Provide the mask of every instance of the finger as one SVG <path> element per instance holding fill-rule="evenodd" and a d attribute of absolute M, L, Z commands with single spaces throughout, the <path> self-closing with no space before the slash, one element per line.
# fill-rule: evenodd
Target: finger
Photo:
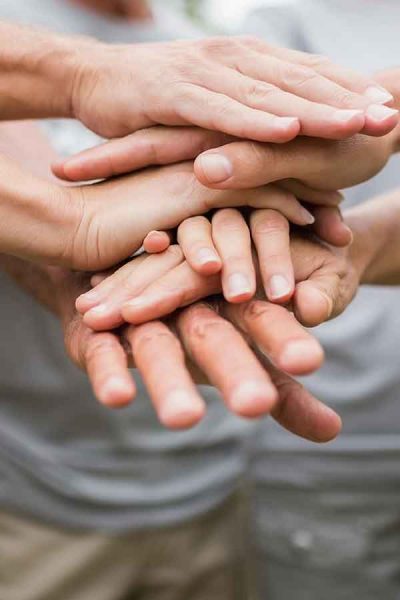
<path fill-rule="evenodd" d="M 310 225 L 314 223 L 314 217 L 297 199 L 293 194 L 277 185 L 269 184 L 269 185 L 249 190 L 245 193 L 237 191 L 223 191 L 215 190 L 216 194 L 213 196 L 212 191 L 204 198 L 205 202 L 203 205 L 204 212 L 217 208 L 228 208 L 250 206 L 248 207 L 259 209 L 266 208 L 278 210 L 292 223 L 302 226 Z"/>
<path fill-rule="evenodd" d="M 130 327 L 126 335 L 131 345 L 134 360 L 153 403 L 160 422 L 168 428 L 177 429 L 192 427 L 202 419 L 205 413 L 205 404 L 198 392 L 189 374 L 185 364 L 185 357 L 180 343 L 166 325 L 160 322 L 154 322 L 135 327 Z"/>
<path fill-rule="evenodd" d="M 365 113 L 365 122 L 363 133 L 370 135 L 379 136 L 386 135 L 398 124 L 398 111 L 382 105 L 393 100 L 393 96 L 386 90 L 374 82 L 352 71 L 335 65 L 327 58 L 294 51 L 287 51 L 264 44 L 256 42 L 259 51 L 265 54 L 265 61 L 252 61 L 250 55 L 243 55 L 242 59 L 244 63 L 239 66 L 240 71 L 258 79 L 266 81 L 273 81 L 278 88 L 319 103 L 324 103 L 344 109 L 363 109 Z M 264 79 L 268 76 L 274 79 Z"/>
<path fill-rule="evenodd" d="M 337 437 L 341 431 L 342 423 L 339 415 L 330 408 L 315 398 L 304 386 L 273 366 L 268 363 L 267 367 L 272 380 L 278 391 L 278 400 L 271 412 L 271 416 L 285 429 L 292 433 L 310 441 L 318 443 L 326 443 Z M 261 362 L 265 361 L 260 353 L 256 353 Z"/>
<path fill-rule="evenodd" d="M 194 165 L 195 176 L 203 185 L 219 189 L 248 189 L 288 178 L 295 178 L 298 171 L 300 176 L 300 169 L 294 173 L 290 171 L 290 166 L 297 168 L 297 164 L 303 162 L 290 150 L 297 148 L 289 143 L 285 148 L 285 153 L 276 152 L 276 147 L 269 144 L 260 144 L 238 141 L 221 147 L 216 150 L 207 151 L 196 158 Z"/>
<path fill-rule="evenodd" d="M 344 197 L 342 193 L 338 191 L 327 191 L 315 189 L 308 186 L 295 179 L 284 179 L 279 181 L 279 187 L 290 192 L 299 200 L 306 203 L 320 206 L 333 207 L 339 206 L 344 201 Z M 313 207 L 313 216 L 315 211 L 315 207 Z"/>
<path fill-rule="evenodd" d="M 229 137 L 219 132 L 205 130 L 193 127 L 153 127 L 148 129 L 138 131 L 123 138 L 112 140 L 66 159 L 58 160 L 52 164 L 52 171 L 58 178 L 70 181 L 83 181 L 99 179 L 107 179 L 113 176 L 138 170 L 150 166 L 165 165 L 192 159 L 205 150 L 217 147 L 229 141 Z"/>
<path fill-rule="evenodd" d="M 286 302 L 292 297 L 295 287 L 294 275 L 290 249 L 290 230 L 288 221 L 282 214 L 277 211 L 265 209 L 252 212 L 250 219 L 251 234 L 256 248 L 260 272 L 267 298 L 271 301 L 281 303 Z"/>
<path fill-rule="evenodd" d="M 222 287 L 225 298 L 230 302 L 242 302 L 247 301 L 254 296 L 256 288 L 256 280 L 251 247 L 251 239 L 248 225 L 239 211 L 232 209 L 224 209 L 216 212 L 212 220 L 212 233 L 214 242 L 222 261 Z"/>
<path fill-rule="evenodd" d="M 136 394 L 136 387 L 128 368 L 127 356 L 117 336 L 110 333 L 91 334 L 88 340 L 84 353 L 83 364 L 86 370 L 95 394 L 99 401 L 106 406 L 113 408 L 123 407 L 131 402 L 134 398 Z"/>
<path fill-rule="evenodd" d="M 292 313 L 285 308 L 278 305 L 258 300 L 254 300 L 244 305 L 226 305 L 225 310 L 229 319 L 246 333 L 257 347 L 272 360 L 277 367 L 293 375 L 302 375 L 313 372 L 321 366 L 324 356 L 323 351 L 318 341 L 299 324 Z"/>
<path fill-rule="evenodd" d="M 161 231 L 151 231 L 146 237 L 143 243 L 143 248 L 147 254 L 152 254 L 164 252 L 170 246 L 172 239 L 172 233 Z"/>
<path fill-rule="evenodd" d="M 315 222 L 313 226 L 313 230 L 320 239 L 336 247 L 344 247 L 351 244 L 353 237 L 352 231 L 343 220 L 340 209 L 335 207 L 322 206 L 320 207 L 315 207 L 313 213 L 315 218 Z"/>
<path fill-rule="evenodd" d="M 84 314 L 88 311 L 102 302 L 128 275 L 132 275 L 142 262 L 146 261 L 147 255 L 143 254 L 120 267 L 104 271 L 94 275 L 90 281 L 98 281 L 97 285 L 87 292 L 80 295 L 75 302 L 75 307 L 80 314 Z"/>
<path fill-rule="evenodd" d="M 276 391 L 267 373 L 261 366 L 240 333 L 229 323 L 204 304 L 198 304 L 182 311 L 178 318 L 177 325 L 180 336 L 190 357 L 201 369 L 207 376 L 209 380 L 221 393 L 230 410 L 243 417 L 254 418 L 268 413 L 272 410 L 277 399 Z"/>
<path fill-rule="evenodd" d="M 221 269 L 222 265 L 221 259 L 214 245 L 212 237 L 211 224 L 208 218 L 201 216 L 188 218 L 178 227 L 178 242 L 189 265 L 197 272 L 204 275 L 210 275 L 218 273 Z"/>
<path fill-rule="evenodd" d="M 194 271 L 189 264 L 185 261 L 149 286 L 139 295 L 125 303 L 121 310 L 124 321 L 134 324 L 142 323 L 171 314 L 178 308 L 183 307 L 213 294 L 221 292 L 221 279 L 219 274 L 212 276 L 203 276 Z"/>
<path fill-rule="evenodd" d="M 110 276 L 113 274 L 114 270 L 108 270 L 110 271 L 105 271 L 97 273 L 92 276 L 90 280 L 90 283 L 93 288 L 97 286 L 104 281 Z"/>
<path fill-rule="evenodd" d="M 297 50 L 284 48 L 268 44 L 256 38 L 252 38 L 243 40 L 257 51 L 269 56 L 273 56 L 286 62 L 293 64 L 301 65 L 311 69 L 317 73 L 322 75 L 331 82 L 335 82 L 344 89 L 366 97 L 370 102 L 385 103 L 393 101 L 393 96 L 375 80 L 356 71 L 336 64 L 327 57 Z M 352 99 L 342 95 L 335 101 L 341 101 L 343 105 L 348 106 Z"/>
<path fill-rule="evenodd" d="M 270 84 L 273 79 L 266 79 L 267 76 L 274 77 L 281 66 L 272 65 L 268 68 L 263 70 L 260 64 L 251 65 L 251 61 L 246 60 L 246 67 L 242 72 L 252 72 L 253 77 L 249 77 L 227 70 L 228 75 L 224 78 L 218 77 L 214 74 L 209 75 L 211 88 L 223 93 L 249 107 L 282 117 L 295 117 L 299 119 L 301 127 L 300 133 L 304 135 L 334 139 L 344 139 L 362 131 L 366 121 L 366 108 L 369 102 L 363 97 L 357 97 L 359 109 L 338 108 L 330 101 L 326 103 L 314 102 L 301 93 L 301 86 L 295 86 L 285 91 L 277 85 Z M 290 65 L 289 69 L 303 71 L 305 69 Z M 303 74 L 293 74 L 293 83 L 296 77 L 300 78 Z M 335 89 L 340 87 L 335 84 L 331 84 Z M 272 62 L 280 62 L 272 58 Z"/>
<path fill-rule="evenodd" d="M 232 136 L 264 142 L 285 143 L 295 138 L 300 133 L 300 124 L 298 119 L 294 117 L 279 117 L 260 110 L 250 108 L 220 93 L 208 91 L 198 86 L 189 84 L 187 94 L 182 94 L 179 105 L 175 108 L 180 119 L 185 123 L 191 123 L 204 128 L 223 132 Z"/>
<path fill-rule="evenodd" d="M 84 315 L 83 319 L 86 325 L 95 330 L 105 330 L 117 327 L 124 322 L 121 311 L 123 305 L 133 297 L 139 294 L 148 286 L 181 263 L 183 258 L 181 250 L 176 246 L 172 246 L 161 255 L 154 255 L 150 256 L 137 267 L 132 270 L 123 267 L 124 276 L 121 280 L 120 274 L 115 276 L 115 286 L 107 292 L 106 296 L 102 297 L 101 301 L 88 311 Z M 107 280 L 103 285 L 108 287 L 111 281 Z"/>

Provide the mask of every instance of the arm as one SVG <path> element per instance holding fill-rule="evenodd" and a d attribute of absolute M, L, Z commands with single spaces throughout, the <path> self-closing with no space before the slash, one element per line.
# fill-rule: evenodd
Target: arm
<path fill-rule="evenodd" d="M 392 100 L 390 94 L 372 80 L 336 67 L 327 60 L 273 47 L 251 38 L 221 38 L 158 44 L 109 45 L 81 37 L 70 38 L 2 22 L 0 26 L 0 110 L 2 119 L 48 117 L 71 117 L 79 119 L 92 130 L 105 137 L 118 137 L 155 124 L 176 125 L 191 124 L 258 141 L 285 142 L 300 134 L 325 137 L 329 139 L 343 139 L 361 131 L 373 135 L 383 135 L 394 127 L 398 120 L 397 112 L 382 105 Z"/>
<path fill-rule="evenodd" d="M 400 285 L 400 190 L 396 190 L 391 193 L 365 203 L 348 211 L 345 219 L 352 229 L 354 234 L 354 242 L 351 252 L 354 261 L 361 274 L 360 279 L 362 284 L 389 285 Z"/>

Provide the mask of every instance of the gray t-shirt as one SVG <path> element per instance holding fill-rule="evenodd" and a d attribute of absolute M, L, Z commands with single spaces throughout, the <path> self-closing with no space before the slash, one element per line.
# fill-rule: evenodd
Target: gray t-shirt
<path fill-rule="evenodd" d="M 202 424 L 189 432 L 169 432 L 158 424 L 149 400 L 141 386 L 135 404 L 123 411 L 106 410 L 95 401 L 86 378 L 66 359 L 59 322 L 0 272 L 0 508 L 24 513 L 65 526 L 117 530 L 165 525 L 191 518 L 216 506 L 233 491 L 244 469 L 241 441 L 252 426 L 229 415 L 213 388 L 203 386 L 202 391 L 208 402 L 208 414 Z M 170 30 L 133 27 L 94 16 L 68 4 L 66 0 L 0 0 L 0 17 L 48 26 L 66 32 L 86 33 L 112 41 L 160 39 L 181 34 L 181 27 L 168 14 L 163 21 L 170 20 Z M 48 128 L 58 145 L 63 145 L 71 151 L 87 144 L 89 137 L 79 128 L 49 123 Z M 186 36 L 193 34 L 187 29 Z"/>
<path fill-rule="evenodd" d="M 398 598 L 399 590 L 388 582 L 396 573 L 400 540 L 395 527 L 399 517 L 400 471 L 400 339 L 400 288 L 364 287 L 345 315 L 315 330 L 326 351 L 326 364 L 318 373 L 305 379 L 305 384 L 318 397 L 339 411 L 344 421 L 343 434 L 335 441 L 326 445 L 315 445 L 290 435 L 271 422 L 261 429 L 254 451 L 253 476 L 257 491 L 257 528 L 261 547 L 265 551 L 263 572 L 268 580 L 263 594 L 271 599 L 338 600 L 352 597 L 346 582 L 362 573 L 372 579 L 364 584 L 371 589 L 362 598 L 377 598 L 377 589 L 372 582 L 374 577 L 387 577 L 388 587 L 380 587 L 384 599 Z M 336 61 L 364 72 L 369 72 L 398 64 L 400 53 L 400 3 L 396 0 L 302 0 L 273 8 L 261 7 L 249 17 L 244 29 L 273 43 L 327 55 Z M 346 193 L 348 204 L 356 204 L 386 190 L 400 186 L 399 160 L 397 156 L 377 178 Z M 284 567 L 285 563 L 293 566 L 289 576 Z M 319 573 L 320 588 L 313 573 Z M 327 585 L 329 575 L 335 579 Z"/>

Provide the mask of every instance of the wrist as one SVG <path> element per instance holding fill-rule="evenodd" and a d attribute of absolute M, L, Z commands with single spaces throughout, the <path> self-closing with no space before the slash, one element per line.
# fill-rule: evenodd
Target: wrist
<path fill-rule="evenodd" d="M 82 205 L 75 196 L 72 200 L 69 189 L 35 177 L 22 170 L 11 160 L 1 155 L 0 160 L 0 251 L 32 260 L 41 260 L 47 263 L 69 266 L 72 253 L 73 242 L 82 217 Z"/>
<path fill-rule="evenodd" d="M 82 37 L 70 38 L 44 31 L 36 30 L 29 27 L 22 27 L 0 22 L 0 34 L 2 38 L 0 53 L 0 109 L 1 119 L 9 119 L 51 117 L 72 117 L 71 104 L 74 84 L 79 66 L 77 56 L 87 45 L 96 43 Z"/>

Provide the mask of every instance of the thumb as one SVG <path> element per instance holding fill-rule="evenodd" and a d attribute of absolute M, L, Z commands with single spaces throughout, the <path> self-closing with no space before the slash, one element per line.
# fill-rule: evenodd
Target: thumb
<path fill-rule="evenodd" d="M 164 165 L 194 159 L 202 152 L 225 143 L 230 139 L 226 135 L 197 128 L 191 127 L 168 128 L 164 127 L 154 127 L 148 129 L 144 129 L 122 138 L 111 140 L 66 159 L 58 160 L 52 164 L 52 171 L 60 179 L 70 181 L 86 181 L 108 178 L 151 166 Z"/>

